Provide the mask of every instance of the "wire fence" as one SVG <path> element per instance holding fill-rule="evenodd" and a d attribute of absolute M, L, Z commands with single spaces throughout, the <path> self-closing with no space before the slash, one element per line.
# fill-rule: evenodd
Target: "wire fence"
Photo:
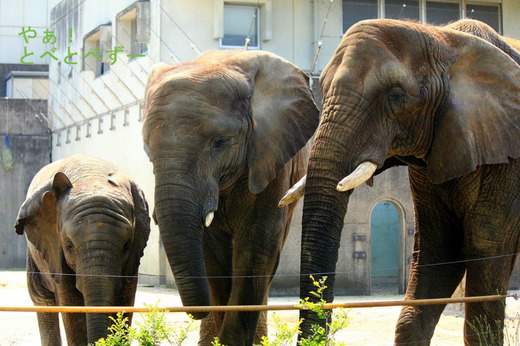
<path fill-rule="evenodd" d="M 309 275 L 317 277 L 321 276 L 342 275 L 348 275 L 350 272 L 342 271 L 336 271 L 332 272 L 319 272 L 303 274 L 298 273 L 292 274 L 274 274 L 252 275 L 223 275 L 213 276 L 209 275 L 203 276 L 177 276 L 178 279 L 227 279 L 248 278 L 246 279 L 261 278 L 290 277 L 310 276 Z M 419 268 L 436 267 L 444 265 L 450 265 L 455 264 L 468 263 L 506 258 L 511 258 L 520 255 L 520 252 L 515 253 L 491 256 L 453 261 L 431 263 L 429 264 L 420 264 L 415 266 L 415 268 Z M 27 274 L 38 275 L 61 276 L 92 277 L 128 278 L 129 279 L 136 278 L 143 276 L 155 277 L 161 279 L 167 278 L 163 275 L 143 274 L 127 276 L 129 275 L 99 275 L 91 274 L 69 273 L 37 272 L 28 271 Z M 386 272 L 405 268 L 399 267 L 390 267 L 379 268 L 381 272 Z"/>

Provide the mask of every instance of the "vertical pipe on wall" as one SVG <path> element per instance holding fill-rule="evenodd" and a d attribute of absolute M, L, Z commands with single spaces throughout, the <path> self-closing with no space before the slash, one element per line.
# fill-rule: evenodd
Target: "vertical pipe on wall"
<path fill-rule="evenodd" d="M 426 0 L 420 0 L 420 6 L 419 4 L 420 12 L 419 17 L 420 23 L 425 24 L 427 19 L 426 16 Z"/>
<path fill-rule="evenodd" d="M 319 7 L 318 0 L 314 0 L 314 39 L 315 51 L 318 49 L 319 45 Z"/>

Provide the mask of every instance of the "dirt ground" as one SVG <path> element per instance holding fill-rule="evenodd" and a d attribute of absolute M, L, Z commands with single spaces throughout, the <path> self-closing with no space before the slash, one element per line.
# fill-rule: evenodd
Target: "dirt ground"
<path fill-rule="evenodd" d="M 337 335 L 336 340 L 351 345 L 361 346 L 366 345 L 393 345 L 393 340 L 395 323 L 399 314 L 400 307 L 385 307 L 383 308 L 357 308 L 349 311 L 350 321 L 349 325 Z M 39 345 L 39 335 L 35 313 L 13 312 L 0 312 L 0 345 Z M 24 271 L 0 271 L 0 306 L 33 306 L 27 291 Z M 463 345 L 462 333 L 463 323 L 463 313 L 453 306 L 448 306 L 441 318 L 432 340 L 432 345 Z M 143 306 L 147 304 L 162 306 L 182 306 L 176 290 L 160 287 L 145 287 L 140 285 L 136 297 L 136 306 Z M 336 302 L 365 301 L 374 300 L 397 300 L 402 299 L 403 295 L 382 295 L 374 296 L 336 297 Z M 514 319 L 517 330 L 520 323 L 520 301 L 516 301 L 512 298 L 507 299 L 507 314 Z M 168 313 L 165 318 L 172 327 L 185 327 L 189 319 L 185 313 Z M 271 315 L 276 314 L 289 323 L 295 323 L 298 319 L 298 311 L 279 311 L 269 313 L 269 321 L 273 320 Z M 298 304 L 298 297 L 274 297 L 269 299 L 269 304 Z M 183 345 L 197 345 L 198 331 L 193 331 Z M 135 315 L 134 325 L 142 320 L 139 315 Z"/>

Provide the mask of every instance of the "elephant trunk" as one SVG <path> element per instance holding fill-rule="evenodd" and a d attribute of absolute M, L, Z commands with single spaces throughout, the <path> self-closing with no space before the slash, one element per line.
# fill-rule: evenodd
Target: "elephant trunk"
<path fill-rule="evenodd" d="M 76 285 L 79 291 L 83 294 L 85 306 L 111 306 L 115 304 L 116 296 L 120 289 L 122 282 L 120 277 L 121 269 L 121 258 L 120 251 L 115 246 L 109 251 L 100 252 L 90 246 L 88 249 L 77 249 L 87 254 L 82 261 L 78 263 L 77 272 L 77 280 Z M 108 331 L 111 322 L 107 314 L 90 313 L 86 315 L 88 343 L 94 343 L 101 338 L 106 338 Z M 104 244 L 105 249 L 106 251 L 106 244 Z"/>
<path fill-rule="evenodd" d="M 159 226 L 162 241 L 184 306 L 211 306 L 208 280 L 204 262 L 202 237 L 204 223 L 209 221 L 206 216 L 216 209 L 216 206 L 202 207 L 205 198 L 202 193 L 194 191 L 189 184 L 190 178 L 182 179 L 182 182 L 176 183 L 171 181 L 172 174 L 162 173 L 156 173 L 155 206 L 155 212 Z M 189 312 L 196 319 L 201 319 L 207 316 L 207 313 Z"/>
<path fill-rule="evenodd" d="M 302 225 L 300 296 L 301 300 L 309 297 L 309 301 L 318 301 L 320 299 L 309 293 L 317 289 L 309 275 L 312 275 L 316 281 L 327 275 L 325 286 L 329 287 L 323 292 L 323 299 L 328 302 L 332 302 L 334 297 L 335 272 L 341 235 L 349 197 L 351 192 L 339 192 L 336 188 L 340 179 L 351 172 L 354 168 L 345 165 L 346 150 L 343 143 L 336 138 L 332 138 L 328 135 L 334 132 L 330 124 L 324 124 L 320 129 L 313 146 L 309 163 L 306 183 Z M 302 333 L 300 337 L 304 338 L 310 336 L 312 324 L 318 324 L 325 328 L 327 322 L 319 318 L 314 312 L 307 310 L 302 310 L 299 317 L 304 319 L 301 326 Z M 336 153 L 335 157 L 329 154 Z"/>

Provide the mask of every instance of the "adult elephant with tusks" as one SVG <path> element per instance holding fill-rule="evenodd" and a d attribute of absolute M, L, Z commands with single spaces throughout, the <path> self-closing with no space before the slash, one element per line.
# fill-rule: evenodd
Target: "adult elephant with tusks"
<path fill-rule="evenodd" d="M 467 296 L 490 295 L 506 292 L 509 278 L 520 247 L 520 72 L 518 53 L 504 40 L 495 43 L 500 49 L 478 37 L 451 29 L 391 20 L 373 20 L 360 22 L 349 29 L 322 74 L 320 81 L 323 97 L 323 111 L 310 156 L 306 184 L 295 188 L 286 198 L 291 201 L 304 190 L 301 266 L 301 294 L 304 298 L 313 287 L 307 273 L 334 273 L 338 254 L 342 227 L 351 190 L 381 170 L 396 164 L 407 164 L 415 211 L 415 242 L 406 299 L 450 297 L 466 271 L 467 275 L 465 292 Z M 396 344 L 428 345 L 445 305 L 403 307 L 397 323 L 395 339 Z M 484 318 L 491 324 L 491 331 L 496 340 L 502 340 L 501 328 L 504 320 L 504 301 L 466 303 L 465 344 L 479 344 L 478 336 L 469 326 Z M 311 311 L 301 311 L 303 337 L 309 334 L 312 323 L 321 323 Z M 333 301 L 334 275 L 327 280 L 329 288 L 324 292 L 326 301 Z"/>
<path fill-rule="evenodd" d="M 271 53 L 259 51 L 211 51 L 193 61 L 175 66 L 160 63 L 154 66 L 149 76 L 145 93 L 143 133 L 145 148 L 154 167 L 155 181 L 155 216 L 182 301 L 185 306 L 230 305 L 254 305 L 266 303 L 269 286 L 276 269 L 289 226 L 294 204 L 286 208 L 278 208 L 277 203 L 287 189 L 305 174 L 309 148 L 308 142 L 317 127 L 319 112 L 314 102 L 306 75 L 292 64 Z M 266 315 L 252 312 L 200 313 L 191 313 L 196 319 L 202 319 L 199 344 L 210 344 L 216 336 L 223 344 L 240 345 L 259 343 L 266 330 Z"/>

